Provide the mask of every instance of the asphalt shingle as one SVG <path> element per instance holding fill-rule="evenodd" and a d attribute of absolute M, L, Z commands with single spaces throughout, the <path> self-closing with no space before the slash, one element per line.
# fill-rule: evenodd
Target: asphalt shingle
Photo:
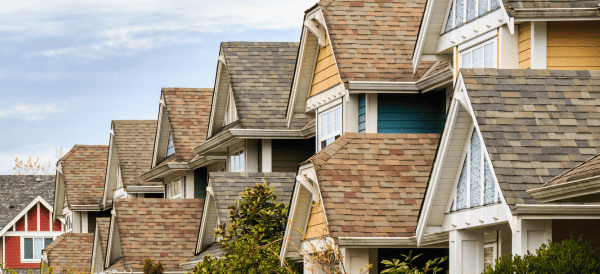
<path fill-rule="evenodd" d="M 145 182 L 139 178 L 140 175 L 150 170 L 152 162 L 152 157 L 157 125 L 157 120 L 113 120 L 114 139 L 118 154 L 118 158 L 122 176 L 123 186 L 156 185 L 163 185 L 158 182 Z"/>
<path fill-rule="evenodd" d="M 68 205 L 98 205 L 102 203 L 107 164 L 108 152 L 108 146 L 104 145 L 75 145 L 68 153 L 61 158 L 62 170 L 64 178 L 66 199 Z"/>

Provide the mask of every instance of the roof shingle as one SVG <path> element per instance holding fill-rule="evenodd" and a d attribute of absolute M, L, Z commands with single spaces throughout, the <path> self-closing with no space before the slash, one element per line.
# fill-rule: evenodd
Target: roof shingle
<path fill-rule="evenodd" d="M 98 205 L 102 203 L 107 164 L 108 152 L 108 146 L 104 145 L 75 145 L 66 155 L 62 157 L 60 161 L 62 166 L 62 170 L 64 178 L 66 199 L 68 205 Z"/>
<path fill-rule="evenodd" d="M 150 170 L 152 162 L 152 156 L 157 125 L 157 120 L 113 120 L 114 139 L 118 154 L 119 163 L 121 171 L 123 186 L 133 186 L 159 184 L 158 182 L 143 182 L 138 176 Z"/>
<path fill-rule="evenodd" d="M 71 267 L 76 273 L 82 273 L 90 270 L 92 254 L 94 233 L 65 233 L 61 235 L 43 250 L 47 254 L 48 264 L 55 273 L 67 273 Z"/>
<path fill-rule="evenodd" d="M 0 175 L 0 230 L 9 223 L 28 205 L 38 196 L 40 196 L 47 202 L 52 205 L 54 200 L 55 180 L 55 175 Z M 41 178 L 40 182 L 36 182 L 36 178 Z M 10 207 L 11 203 L 14 207 Z"/>

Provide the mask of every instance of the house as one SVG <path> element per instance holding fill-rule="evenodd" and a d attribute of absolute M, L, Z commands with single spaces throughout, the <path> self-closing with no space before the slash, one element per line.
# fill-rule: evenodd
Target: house
<path fill-rule="evenodd" d="M 19 273 L 27 273 L 31 268 L 35 273 L 39 273 L 42 251 L 52 241 L 64 233 L 64 225 L 60 220 L 53 221 L 52 216 L 53 208 L 51 204 L 54 199 L 54 188 L 55 176 L 41 175 L 1 175 L 0 181 L 0 272 L 4 273 L 8 269 L 13 269 Z"/>
<path fill-rule="evenodd" d="M 111 124 L 108 159 L 102 204 L 103 211 L 111 208 L 114 199 L 123 197 L 158 198 L 162 198 L 164 193 L 164 188 L 161 184 L 154 182 L 145 182 L 138 176 L 150 170 L 154 142 L 157 125 L 157 120 L 113 120 Z"/>
<path fill-rule="evenodd" d="M 275 194 L 279 196 L 278 201 L 288 206 L 291 197 L 292 189 L 295 179 L 295 173 L 274 172 L 264 173 L 217 172 L 210 174 L 211 179 L 207 188 L 207 196 L 205 204 L 199 232 L 197 236 L 196 255 L 188 263 L 182 263 L 181 268 L 187 271 L 193 270 L 199 261 L 203 260 L 204 256 L 211 255 L 214 257 L 221 257 L 225 251 L 220 248 L 220 242 L 215 235 L 215 229 L 221 224 L 229 225 L 229 207 L 235 205 L 236 200 L 240 200 L 242 192 L 248 188 L 251 188 L 258 184 L 268 183 L 274 190 Z"/>
<path fill-rule="evenodd" d="M 204 88 L 162 88 L 159 109 L 158 125 L 155 131 L 150 165 L 151 169 L 143 173 L 139 178 L 149 184 L 156 185 L 164 188 L 165 198 L 174 199 L 183 199 L 204 198 L 206 194 L 207 177 L 206 171 L 197 168 L 202 165 L 223 161 L 225 156 L 219 155 L 208 155 L 199 159 L 191 150 L 205 141 L 213 93 L 212 89 Z"/>
<path fill-rule="evenodd" d="M 94 233 L 65 233 L 60 236 L 50 244 L 43 250 L 42 260 L 44 264 L 43 270 L 47 271 L 48 266 L 52 269 L 53 273 L 85 273 L 90 271 L 90 266 L 92 255 L 92 246 L 94 237 Z"/>
<path fill-rule="evenodd" d="M 118 198 L 114 203 L 111 216 L 104 265 L 104 271 L 108 272 L 112 271 L 123 272 L 129 271 L 141 272 L 144 265 L 145 258 L 151 258 L 154 262 L 161 261 L 165 272 L 182 272 L 179 264 L 190 260 L 194 255 L 194 249 L 196 245 L 200 221 L 203 211 L 204 199 L 175 199 L 153 198 Z M 99 230 L 104 229 L 99 226 Z"/>
<path fill-rule="evenodd" d="M 69 233 L 90 233 L 94 231 L 95 227 L 96 218 L 109 216 L 110 212 L 104 211 L 102 207 L 107 165 L 107 160 L 109 152 L 109 147 L 105 145 L 76 145 L 58 161 L 55 189 L 54 206 L 57 210 L 53 212 L 53 220 L 57 219 L 65 223 L 65 231 Z"/>

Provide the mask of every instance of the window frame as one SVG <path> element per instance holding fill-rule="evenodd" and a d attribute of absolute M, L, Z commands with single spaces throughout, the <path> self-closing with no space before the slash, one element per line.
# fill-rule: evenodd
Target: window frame
<path fill-rule="evenodd" d="M 244 147 L 242 145 L 242 147 L 231 151 L 228 156 L 227 159 L 228 162 L 227 167 L 229 172 L 244 172 L 246 163 Z M 234 164 L 233 166 L 234 161 L 231 158 L 235 156 L 239 156 L 238 157 L 243 160 L 237 162 L 242 164 L 237 167 L 237 169 L 234 169 Z"/>
<path fill-rule="evenodd" d="M 179 176 L 172 179 L 170 181 L 166 186 L 166 193 L 165 197 L 168 199 L 184 199 L 185 197 L 184 191 L 183 188 L 184 181 L 184 177 Z M 173 187 L 174 185 L 178 185 L 179 189 L 179 193 L 177 195 L 173 195 Z"/>
<path fill-rule="evenodd" d="M 115 190 L 123 188 L 122 174 L 120 164 L 119 162 L 118 166 L 116 178 Z"/>
<path fill-rule="evenodd" d="M 25 239 L 33 239 L 32 242 L 32 251 L 34 254 L 31 255 L 34 256 L 35 253 L 34 251 L 35 247 L 35 239 L 42 239 L 42 241 L 43 245 L 44 245 L 45 239 L 52 239 L 51 243 L 57 238 L 55 237 L 41 237 L 33 235 L 34 236 L 21 236 L 20 238 L 20 242 L 21 250 L 20 259 L 21 263 L 38 263 L 41 261 L 42 253 L 39 254 L 40 258 L 38 259 L 32 258 L 34 259 L 26 259 L 25 256 Z M 45 244 L 40 251 L 44 251 L 43 250 L 48 245 L 46 245 Z"/>
<path fill-rule="evenodd" d="M 169 129 L 169 135 L 167 143 L 166 154 L 165 158 L 166 157 L 168 157 L 176 153 L 174 146 L 174 143 L 171 131 Z M 172 149 L 172 151 L 170 154 L 170 149 Z"/>
<path fill-rule="evenodd" d="M 476 50 L 481 48 L 483 51 L 483 58 L 482 62 L 483 64 L 483 68 L 498 68 L 498 49 L 497 36 L 489 38 L 468 47 L 460 50 L 458 54 L 460 55 L 458 59 L 459 63 L 459 68 L 473 68 L 472 63 L 473 65 L 473 55 L 472 53 Z M 491 44 L 493 45 L 492 50 L 493 55 L 492 58 L 492 62 L 493 62 L 491 67 L 485 67 L 485 46 L 489 45 Z M 467 54 L 471 54 L 471 63 L 470 67 L 464 67 L 463 62 L 463 56 Z"/>
<path fill-rule="evenodd" d="M 324 147 L 322 143 L 334 137 L 333 143 L 338 138 L 344 133 L 344 127 L 343 103 L 339 103 L 325 109 L 321 111 L 319 110 L 317 111 L 316 132 L 317 147 L 317 151 L 319 151 L 328 145 L 326 142 Z M 322 125 L 321 121 L 321 117 L 329 113 L 334 113 L 333 122 L 333 133 L 321 137 L 321 129 Z M 335 110 L 339 109 L 340 113 L 340 126 L 339 131 L 335 129 Z"/>

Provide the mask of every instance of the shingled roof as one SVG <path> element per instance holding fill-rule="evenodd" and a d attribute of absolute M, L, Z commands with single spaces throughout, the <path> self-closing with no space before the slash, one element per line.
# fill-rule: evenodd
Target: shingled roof
<path fill-rule="evenodd" d="M 543 185 L 544 187 L 548 186 L 552 186 L 574 181 L 588 179 L 599 176 L 600 174 L 600 154 L 599 154 L 571 169 L 556 177 Z"/>
<path fill-rule="evenodd" d="M 337 64 L 343 82 L 352 81 L 413 82 L 418 80 L 434 62 L 421 62 L 417 73 L 413 75 L 412 62 L 412 57 L 425 7 L 426 0 L 357 1 L 351 0 L 326 0 L 318 3 L 323 13 Z"/>
<path fill-rule="evenodd" d="M 330 234 L 337 241 L 337 237 L 410 237 L 415 235 L 419 212 L 439 140 L 441 134 L 380 134 L 346 133 L 337 140 L 316 154 L 309 160 L 313 165 L 315 170 Z"/>
<path fill-rule="evenodd" d="M 62 168 L 62 173 L 64 178 L 66 199 L 68 205 L 98 205 L 102 203 L 107 165 L 108 151 L 108 146 L 104 145 L 75 145 L 67 154 L 62 157 L 60 161 Z"/>
<path fill-rule="evenodd" d="M 179 264 L 189 261 L 194 255 L 203 207 L 204 199 L 173 199 L 129 198 L 127 199 L 117 199 L 115 204 L 117 223 L 123 258 L 123 269 L 116 269 L 120 271 L 133 269 L 134 272 L 142 270 L 146 257 L 162 261 L 165 271 L 181 271 Z M 110 269 L 115 269 L 111 265 Z"/>
<path fill-rule="evenodd" d="M 269 183 L 277 195 L 281 195 L 279 198 L 282 203 L 289 206 L 295 180 L 295 173 L 272 172 L 268 173 L 251 173 L 229 172 L 215 172 L 210 174 L 210 182 L 215 196 L 216 204 L 219 220 L 228 222 L 229 206 L 234 205 L 236 200 L 241 198 L 241 193 L 247 188 L 251 188 L 257 184 L 261 184 L 265 182 Z"/>
<path fill-rule="evenodd" d="M 96 223 L 98 227 L 98 240 L 100 244 L 102 261 L 103 263 L 105 260 L 106 252 L 107 248 L 108 240 L 109 233 L 110 219 L 109 217 L 104 217 L 102 218 L 96 218 Z"/>
<path fill-rule="evenodd" d="M 121 168 L 121 174 L 124 187 L 133 186 L 159 184 L 159 182 L 145 182 L 139 178 L 140 175 L 150 170 L 152 162 L 152 156 L 157 126 L 157 120 L 113 120 L 114 140 L 117 149 L 119 164 Z"/>
<path fill-rule="evenodd" d="M 292 81 L 299 43 L 283 42 L 222 42 L 221 47 L 225 57 L 227 70 L 236 106 L 238 118 L 240 128 L 254 128 L 287 129 L 285 119 Z M 299 119 L 293 122 L 292 128 L 298 129 L 305 125 L 310 119 Z"/>
<path fill-rule="evenodd" d="M 0 175 L 0 230 L 9 223 L 28 205 L 38 196 L 40 196 L 51 205 L 54 201 L 55 175 Z M 41 181 L 37 182 L 37 178 L 41 178 Z M 10 208 L 12 204 L 14 207 Z"/>
<path fill-rule="evenodd" d="M 213 88 L 163 88 L 162 91 L 166 107 L 166 114 L 168 118 L 177 160 L 186 162 L 194 158 L 195 154 L 191 150 L 206 140 L 212 101 L 213 92 Z"/>
<path fill-rule="evenodd" d="M 54 273 L 66 273 L 71 267 L 74 273 L 84 273 L 90 270 L 92 254 L 94 233 L 63 233 L 42 251 L 46 254 L 47 263 L 52 269 Z"/>
<path fill-rule="evenodd" d="M 480 69 L 462 69 L 461 74 L 486 146 L 491 158 L 492 164 L 505 200 L 513 212 L 516 204 L 540 203 L 538 201 L 525 192 L 530 189 L 538 188 L 559 175 L 600 153 L 600 71 L 516 70 Z"/>

